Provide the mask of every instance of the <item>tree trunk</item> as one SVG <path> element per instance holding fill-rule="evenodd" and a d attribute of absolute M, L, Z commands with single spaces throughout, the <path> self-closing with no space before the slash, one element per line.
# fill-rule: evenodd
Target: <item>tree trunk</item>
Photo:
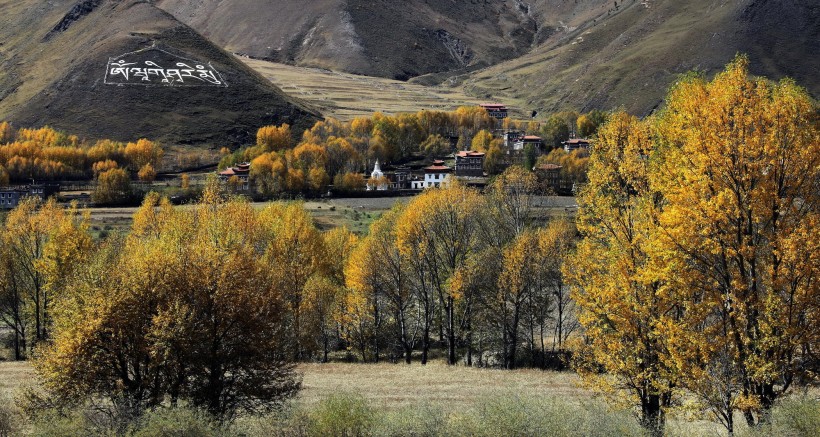
<path fill-rule="evenodd" d="M 472 361 L 472 332 L 468 327 L 468 332 L 466 342 L 467 342 L 467 346 L 466 365 L 470 367 L 472 367 L 473 362 Z"/>
<path fill-rule="evenodd" d="M 455 324 L 454 305 L 454 300 L 451 296 L 447 296 L 447 331 L 448 353 L 448 365 L 452 365 L 456 364 Z"/>
<path fill-rule="evenodd" d="M 421 364 L 426 365 L 428 360 L 428 356 L 430 344 L 430 328 L 429 319 L 425 315 L 424 329 L 422 341 L 422 353 Z"/>
<path fill-rule="evenodd" d="M 665 417 L 661 408 L 661 395 L 644 395 L 641 400 L 641 425 L 654 437 L 662 437 L 665 425 Z"/>

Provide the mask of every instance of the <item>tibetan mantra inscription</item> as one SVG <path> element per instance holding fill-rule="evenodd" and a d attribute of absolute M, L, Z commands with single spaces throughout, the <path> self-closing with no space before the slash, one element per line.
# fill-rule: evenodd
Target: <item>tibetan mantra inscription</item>
<path fill-rule="evenodd" d="M 176 86 L 206 86 L 227 87 L 228 85 L 217 71 L 210 64 L 181 57 L 157 48 L 151 47 L 109 59 L 106 68 L 104 83 L 108 85 Z"/>

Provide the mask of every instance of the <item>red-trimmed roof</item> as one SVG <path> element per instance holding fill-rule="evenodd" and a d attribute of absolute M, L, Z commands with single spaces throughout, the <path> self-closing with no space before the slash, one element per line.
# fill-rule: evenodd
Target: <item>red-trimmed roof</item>
<path fill-rule="evenodd" d="M 441 173 L 453 171 L 450 167 L 443 165 L 433 165 L 424 168 L 425 172 L 432 173 Z"/>
<path fill-rule="evenodd" d="M 523 139 L 525 141 L 541 141 L 542 139 L 541 137 L 530 135 L 526 135 L 528 136 L 524 136 Z"/>
<path fill-rule="evenodd" d="M 587 139 L 580 139 L 574 138 L 566 141 L 563 143 L 570 144 L 587 144 L 591 143 L 591 141 Z"/>
<path fill-rule="evenodd" d="M 245 175 L 250 172 L 250 163 L 244 162 L 246 163 L 240 163 L 233 167 L 230 167 L 223 171 L 218 174 L 222 176 Z"/>
<path fill-rule="evenodd" d="M 483 156 L 486 154 L 482 152 L 472 151 L 459 151 L 458 154 L 459 157 L 478 157 Z"/>

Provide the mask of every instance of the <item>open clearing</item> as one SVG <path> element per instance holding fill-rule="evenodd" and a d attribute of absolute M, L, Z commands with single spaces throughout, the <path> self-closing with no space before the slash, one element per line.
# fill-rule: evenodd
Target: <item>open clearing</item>
<path fill-rule="evenodd" d="M 305 363 L 298 366 L 298 370 L 303 376 L 303 387 L 296 400 L 297 405 L 311 406 L 333 394 L 347 393 L 362 395 L 371 405 L 380 410 L 396 410 L 401 408 L 428 405 L 448 411 L 464 411 L 479 406 L 484 402 L 506 398 L 517 397 L 521 399 L 555 401 L 579 405 L 592 404 L 602 401 L 597 394 L 580 386 L 578 376 L 571 372 L 557 372 L 528 369 L 508 370 L 471 368 L 460 366 L 449 367 L 442 361 L 433 361 L 425 367 L 415 363 L 409 366 L 402 364 L 358 364 L 344 363 L 314 364 Z M 0 402 L 12 402 L 19 389 L 34 383 L 34 373 L 28 362 L 0 362 Z M 725 435 L 717 424 L 704 421 L 685 421 L 678 418 L 669 418 L 668 436 L 706 436 Z"/>
<path fill-rule="evenodd" d="M 542 397 L 546 395 L 562 399 L 581 402 L 593 398 L 595 394 L 578 386 L 578 376 L 569 372 L 556 372 L 527 369 L 508 371 L 457 366 L 448 366 L 442 361 L 434 361 L 425 366 L 415 363 L 409 366 L 402 364 L 346 364 L 340 363 L 318 364 L 301 364 L 298 369 L 304 374 L 303 389 L 299 396 L 300 403 L 312 404 L 334 393 L 358 393 L 380 408 L 399 408 L 423 402 L 462 407 L 470 407 L 498 396 Z"/>
<path fill-rule="evenodd" d="M 298 67 L 239 56 L 237 58 L 264 76 L 285 92 L 314 106 L 326 117 L 331 117 L 344 121 L 378 112 L 392 114 L 404 112 L 416 112 L 422 110 L 452 111 L 461 106 L 475 106 L 483 101 L 464 94 L 461 87 L 426 86 L 394 80 L 336 72 L 322 69 Z"/>
<path fill-rule="evenodd" d="M 397 202 L 407 203 L 411 200 L 412 196 L 399 197 L 341 198 L 313 200 L 304 202 L 305 209 L 311 213 L 317 226 L 323 230 L 344 226 L 357 234 L 366 234 L 370 224 L 384 212 L 388 210 Z M 138 207 L 105 207 L 90 209 L 92 232 L 114 232 L 127 231 L 131 224 L 133 214 L 137 211 Z M 536 220 L 540 220 L 548 217 L 573 215 L 576 209 L 576 202 L 575 197 L 543 196 L 536 198 L 534 203 Z M 267 207 L 272 202 L 253 202 L 254 208 L 261 209 Z M 192 208 L 189 204 L 178 208 Z"/>

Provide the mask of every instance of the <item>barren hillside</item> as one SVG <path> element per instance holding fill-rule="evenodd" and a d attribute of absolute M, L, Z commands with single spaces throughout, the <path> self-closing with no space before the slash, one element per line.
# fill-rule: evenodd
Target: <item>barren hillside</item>
<path fill-rule="evenodd" d="M 273 61 L 404 80 L 426 73 L 470 69 L 494 64 L 526 53 L 535 39 L 538 27 L 529 5 L 522 1 L 466 1 L 318 0 L 297 2 L 285 0 L 157 0 L 158 5 L 228 50 Z"/>
<path fill-rule="evenodd" d="M 739 52 L 750 55 L 752 73 L 777 80 L 786 77 L 794 78 L 815 96 L 820 94 L 820 4 L 808 1 L 745 0 L 734 2 L 715 0 L 623 0 L 616 9 L 610 4 L 600 8 L 596 15 L 587 10 L 583 20 L 556 30 L 551 36 L 524 56 L 461 78 L 468 94 L 506 101 L 526 109 L 540 112 L 572 107 L 584 110 L 622 108 L 643 115 L 657 107 L 666 91 L 680 74 L 694 70 L 710 75 L 721 69 Z M 429 77 L 419 81 L 435 82 L 441 78 Z"/>
<path fill-rule="evenodd" d="M 820 5 L 811 0 L 618 0 L 534 0 L 408 1 L 314 0 L 299 2 L 279 0 L 158 0 L 157 4 L 230 51 L 282 63 L 405 80 L 411 78 L 420 84 L 464 85 L 464 90 L 476 99 L 501 100 L 527 111 L 543 112 L 568 107 L 583 109 L 623 107 L 642 115 L 652 110 L 678 75 L 696 68 L 710 74 L 725 65 L 738 51 L 751 55 L 753 73 L 775 78 L 794 77 L 815 95 L 820 94 L 820 52 Z"/>
<path fill-rule="evenodd" d="M 287 96 L 258 74 L 163 11 L 145 1 L 90 0 L 20 1 L 0 0 L 0 120 L 8 120 L 19 126 L 49 125 L 85 137 L 130 140 L 146 137 L 172 144 L 236 145 L 246 143 L 253 138 L 258 127 L 266 124 L 288 122 L 302 128 L 311 125 L 318 115 L 305 105 Z"/>

